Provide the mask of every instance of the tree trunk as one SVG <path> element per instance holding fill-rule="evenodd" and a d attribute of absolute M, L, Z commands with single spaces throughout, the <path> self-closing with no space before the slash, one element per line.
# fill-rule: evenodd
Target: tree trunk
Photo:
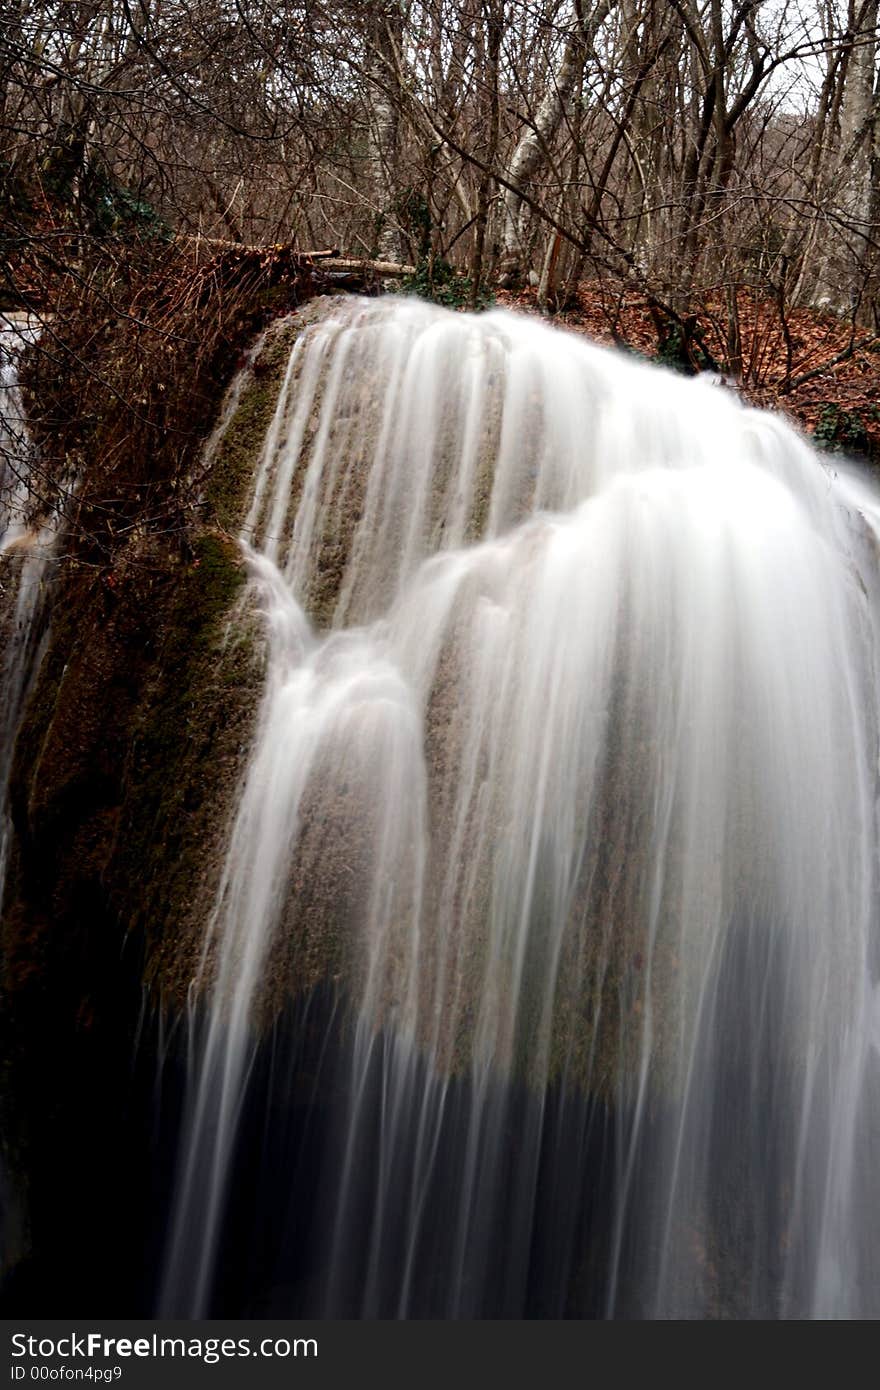
<path fill-rule="evenodd" d="M 489 93 L 489 140 L 487 166 L 480 178 L 473 251 L 470 270 L 471 283 L 468 306 L 473 312 L 478 306 L 481 286 L 485 276 L 485 258 L 487 229 L 491 200 L 491 168 L 497 156 L 499 137 L 499 55 L 503 24 L 503 5 L 494 0 L 487 15 L 484 83 Z"/>
<path fill-rule="evenodd" d="M 376 5 L 368 75 L 370 86 L 368 98 L 368 163 L 375 208 L 374 254 L 377 260 L 393 262 L 404 260 L 404 253 L 395 204 L 399 125 L 399 105 L 392 99 L 398 66 L 397 58 L 402 38 L 402 15 L 400 7 L 392 0 Z"/>
<path fill-rule="evenodd" d="M 875 88 L 875 71 L 878 52 L 878 0 L 865 0 L 856 6 L 840 116 L 840 137 L 835 165 L 836 209 L 839 219 L 826 242 L 812 297 L 815 306 L 830 308 L 841 314 L 856 314 L 872 269 L 872 225 L 877 214 L 878 184 L 878 150 L 880 93 Z"/>
<path fill-rule="evenodd" d="M 514 284 L 521 279 L 525 223 L 523 194 L 547 158 L 547 150 L 562 122 L 586 58 L 591 50 L 601 27 L 616 4 L 616 0 L 599 0 L 583 16 L 581 22 L 569 33 L 559 62 L 533 120 L 523 132 L 511 158 L 506 177 L 508 185 L 504 194 L 501 258 L 502 284 Z"/>

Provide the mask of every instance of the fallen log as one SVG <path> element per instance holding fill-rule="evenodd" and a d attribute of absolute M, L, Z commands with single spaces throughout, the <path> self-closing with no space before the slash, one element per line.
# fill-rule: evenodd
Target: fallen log
<path fill-rule="evenodd" d="M 344 273 L 361 274 L 371 274 L 379 278 L 401 278 L 415 274 L 415 266 L 408 264 L 374 260 L 331 257 L 321 261 L 320 269 Z M 302 253 L 305 257 L 309 253 Z"/>
<path fill-rule="evenodd" d="M 187 234 L 179 239 L 193 244 L 203 246 L 212 251 L 232 251 L 244 254 L 255 254 L 267 256 L 286 254 L 306 268 L 314 265 L 316 269 L 345 275 L 372 276 L 376 278 L 402 278 L 415 274 L 416 266 L 409 264 L 353 257 L 341 257 L 337 249 L 323 250 L 299 250 L 289 243 L 261 244 L 251 244 L 218 238 Z"/>

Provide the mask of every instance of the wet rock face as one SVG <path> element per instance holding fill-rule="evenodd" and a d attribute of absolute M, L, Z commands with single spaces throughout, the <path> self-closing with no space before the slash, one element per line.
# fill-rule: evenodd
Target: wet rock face
<path fill-rule="evenodd" d="M 4 1056 L 8 1058 L 4 1131 L 12 1139 L 14 1169 L 29 1176 L 32 1246 L 53 1269 L 62 1267 L 58 1251 L 89 1237 L 70 1228 L 93 1185 L 99 1210 L 101 1186 L 119 1184 L 118 1165 L 135 1161 L 123 1153 L 135 1035 L 144 1005 L 143 982 L 176 1009 L 183 997 L 214 867 L 212 848 L 222 829 L 226 800 L 249 734 L 254 674 L 252 647 L 225 639 L 225 616 L 242 589 L 243 575 L 237 550 L 227 539 L 207 533 L 194 540 L 193 558 L 185 563 L 140 546 L 100 582 L 56 582 L 48 642 L 18 733 L 10 789 L 14 830 L 3 925 Z M 76 1133 L 73 1161 L 57 1161 Z"/>
<path fill-rule="evenodd" d="M 18 921 L 44 914 L 58 933 L 85 885 L 98 894 L 118 928 L 120 942 L 134 933 L 148 985 L 158 995 L 180 1003 L 186 992 L 216 884 L 219 849 L 226 833 L 230 797 L 247 750 L 263 672 L 262 638 L 236 533 L 241 525 L 257 460 L 273 415 L 292 344 L 304 325 L 321 316 L 328 301 L 319 301 L 298 315 L 276 321 L 260 339 L 229 391 L 214 433 L 191 469 L 186 485 L 193 499 L 185 532 L 168 537 L 150 532 L 148 518 L 129 527 L 130 537 L 103 566 L 81 564 L 76 536 L 67 536 L 47 598 L 45 647 L 17 733 L 10 791 L 16 835 L 9 911 Z M 7 931 L 7 959 L 14 962 L 20 954 L 16 931 Z M 24 965 L 9 972 L 8 989 L 34 968 Z M 16 558 L 3 557 L 10 573 Z"/>
<path fill-rule="evenodd" d="M 179 1016 L 197 966 L 219 875 L 233 796 L 250 743 L 263 675 L 263 640 L 237 539 L 251 481 L 298 324 L 295 318 L 279 321 L 263 336 L 226 398 L 215 434 L 190 470 L 191 505 L 184 534 L 164 535 L 137 518 L 106 564 L 85 563 L 75 533 L 63 537 L 35 637 L 37 659 L 12 748 L 9 789 L 12 828 L 2 925 L 4 1129 L 11 1186 L 25 1196 L 30 1254 L 10 1276 L 11 1303 L 36 1283 L 41 1291 L 70 1286 L 68 1275 L 97 1288 L 105 1276 L 84 1252 L 113 1244 L 113 1192 L 139 1216 L 131 1191 L 137 1169 L 144 1180 L 144 1231 L 150 1226 L 148 1101 L 131 1078 L 137 1035 L 147 1073 L 156 1039 L 150 1019 Z M 22 561 L 21 545 L 1 557 L 3 590 L 13 600 Z M 103 1235 L 87 1229 L 99 1207 L 108 1226 Z M 3 604 L 4 635 L 15 617 L 11 604 Z M 78 1135 L 68 1164 L 57 1161 Z"/>
<path fill-rule="evenodd" d="M 17 841 L 7 910 L 20 919 L 44 914 L 54 934 L 62 932 L 83 893 L 97 895 L 123 940 L 132 929 L 142 931 L 145 970 L 160 993 L 179 993 L 192 926 L 210 876 L 212 824 L 224 817 L 223 803 L 247 737 L 259 662 L 245 628 L 228 637 L 226 624 L 245 582 L 237 547 L 224 535 L 206 530 L 193 537 L 191 555 L 183 560 L 148 542 L 134 543 L 100 577 L 76 577 L 62 569 L 53 586 L 49 640 L 18 731 L 10 792 Z M 17 958 L 17 934 L 11 931 L 7 959 Z M 19 975 L 14 969 L 7 983 L 14 991 Z"/>

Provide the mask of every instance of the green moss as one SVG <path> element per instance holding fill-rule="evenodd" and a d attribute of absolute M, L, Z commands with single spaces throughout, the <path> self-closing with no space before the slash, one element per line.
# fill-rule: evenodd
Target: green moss
<path fill-rule="evenodd" d="M 470 305 L 472 293 L 472 280 L 458 271 L 448 262 L 440 256 L 424 255 L 419 260 L 412 275 L 403 277 L 400 283 L 400 294 L 413 295 L 448 308 L 459 309 Z M 478 287 L 474 308 L 479 311 L 491 307 L 494 303 L 494 296 L 489 286 L 482 282 Z"/>
<path fill-rule="evenodd" d="M 233 605 L 240 595 L 245 581 L 244 569 L 238 548 L 222 536 L 206 533 L 197 538 L 193 546 L 194 561 L 187 571 L 184 602 L 177 605 L 180 622 L 177 632 L 188 629 L 201 645 L 216 645 L 218 637 L 217 621 L 227 617 Z"/>
<path fill-rule="evenodd" d="M 79 930 L 76 919 L 86 890 L 99 894 L 109 919 L 117 921 L 123 937 L 137 927 L 147 975 L 162 993 L 180 993 L 186 986 L 213 889 L 234 786 L 238 778 L 262 682 L 260 643 L 244 602 L 246 575 L 237 545 L 222 535 L 205 532 L 193 538 L 190 560 L 146 544 L 130 546 L 111 573 L 84 581 L 75 574 L 60 577 L 55 602 L 56 620 L 18 737 L 11 789 L 19 849 L 13 896 L 19 932 L 34 940 L 22 917 L 39 916 L 60 932 Z"/>
<path fill-rule="evenodd" d="M 88 939 L 91 920 L 106 920 L 117 952 L 129 941 L 154 992 L 181 1002 L 199 963 L 206 921 L 215 897 L 238 782 L 246 760 L 264 677 L 264 637 L 250 598 L 242 555 L 228 531 L 238 529 L 296 335 L 326 311 L 326 302 L 270 327 L 202 469 L 202 509 L 187 512 L 181 536 L 134 525 L 106 563 L 85 562 L 72 545 L 60 567 L 50 599 L 51 627 L 39 671 L 19 731 L 10 791 L 17 836 L 5 921 L 9 989 L 23 984 L 50 938 Z"/>
<path fill-rule="evenodd" d="M 291 349 L 306 319 L 304 314 L 279 321 L 269 332 L 251 367 L 251 371 L 214 452 L 205 489 L 205 498 L 212 520 L 225 531 L 236 532 L 241 525 L 253 480 L 255 467 L 275 412 Z"/>
<path fill-rule="evenodd" d="M 125 847 L 115 879 L 120 912 L 129 930 L 141 929 L 148 946 L 146 975 L 164 991 L 182 996 L 194 971 L 202 931 L 214 893 L 231 804 L 262 683 L 262 669 L 253 624 L 240 606 L 246 578 L 237 546 L 220 535 L 205 534 L 195 542 L 193 560 L 180 577 L 172 607 L 166 617 L 156 673 L 147 690 L 134 724 L 125 791 Z M 141 887 L 136 902 L 127 893 L 129 874 L 141 876 Z"/>
<path fill-rule="evenodd" d="M 846 410 L 834 402 L 824 402 L 812 435 L 816 446 L 828 452 L 877 461 L 878 451 L 870 429 L 880 421 L 880 410 L 874 406 L 868 406 L 862 410 Z"/>

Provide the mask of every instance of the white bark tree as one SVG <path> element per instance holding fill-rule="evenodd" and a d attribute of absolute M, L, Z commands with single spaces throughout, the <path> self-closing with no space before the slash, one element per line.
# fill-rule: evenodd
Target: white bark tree
<path fill-rule="evenodd" d="M 829 146 L 825 160 L 825 234 L 822 240 L 821 256 L 811 299 L 816 306 L 842 313 L 855 313 L 869 277 L 873 260 L 872 243 L 876 242 L 880 180 L 880 78 L 878 71 L 878 0 L 850 0 L 847 29 L 844 39 L 843 85 L 839 121 L 839 139 Z"/>
<path fill-rule="evenodd" d="M 508 163 L 503 201 L 503 221 L 501 243 L 501 271 L 505 282 L 514 283 L 521 277 L 526 207 L 523 195 L 546 161 L 549 148 L 564 119 L 584 66 L 602 26 L 616 5 L 617 0 L 598 0 L 587 8 L 578 5 L 558 63 L 532 119 L 527 122 Z"/>

